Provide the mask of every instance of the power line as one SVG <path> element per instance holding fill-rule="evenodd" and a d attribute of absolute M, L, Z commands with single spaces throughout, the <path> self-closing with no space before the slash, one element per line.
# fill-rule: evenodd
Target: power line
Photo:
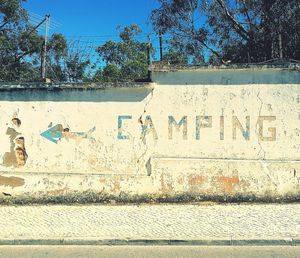
<path fill-rule="evenodd" d="M 113 37 L 120 38 L 120 35 L 118 34 L 110 34 L 105 35 L 67 35 L 64 37 L 69 38 L 79 38 L 77 37 L 84 38 L 106 38 Z M 147 38 L 148 35 L 152 35 L 153 33 L 148 34 L 146 33 L 142 33 L 144 34 L 139 34 L 132 37 L 135 38 Z"/>
<path fill-rule="evenodd" d="M 42 16 L 31 11 L 28 11 L 28 12 L 30 16 L 35 18 L 38 19 L 44 19 L 44 16 Z M 57 25 L 59 27 L 63 25 L 59 22 L 51 18 L 51 23 Z"/>

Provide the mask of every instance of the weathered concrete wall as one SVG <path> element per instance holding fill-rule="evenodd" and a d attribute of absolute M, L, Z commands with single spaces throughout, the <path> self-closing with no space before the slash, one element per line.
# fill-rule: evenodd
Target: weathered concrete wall
<path fill-rule="evenodd" d="M 83 92 L 80 98 L 70 96 L 64 101 L 56 97 L 55 92 L 47 92 L 47 97 L 37 94 L 40 98 L 16 95 L 15 100 L 10 92 L 0 98 L 0 131 L 2 138 L 0 149 L 0 192 L 14 196 L 54 196 L 91 191 L 97 194 L 107 194 L 115 196 L 169 196 L 188 195 L 201 196 L 208 199 L 221 196 L 261 198 L 270 197 L 275 199 L 284 197 L 299 198 L 300 192 L 300 84 L 218 85 L 166 85 L 150 84 L 134 92 L 130 89 L 93 90 L 92 92 Z"/>

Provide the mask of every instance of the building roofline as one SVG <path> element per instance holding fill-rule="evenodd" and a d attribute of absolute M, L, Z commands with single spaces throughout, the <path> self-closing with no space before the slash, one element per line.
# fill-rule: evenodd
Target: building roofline
<path fill-rule="evenodd" d="M 252 69 L 259 70 L 267 69 L 290 70 L 300 70 L 300 61 L 294 60 L 278 60 L 276 59 L 261 63 L 244 63 L 234 64 L 228 63 L 230 64 L 214 65 L 178 65 L 170 64 L 167 62 L 153 62 L 150 68 L 151 72 L 164 72 L 187 71 L 206 71 L 229 70 L 254 70 Z"/>

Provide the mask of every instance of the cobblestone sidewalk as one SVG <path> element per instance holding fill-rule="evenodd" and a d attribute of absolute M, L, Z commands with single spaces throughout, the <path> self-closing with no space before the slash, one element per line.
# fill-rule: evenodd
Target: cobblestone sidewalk
<path fill-rule="evenodd" d="M 255 205 L 246 205 L 131 205 L 117 206 L 111 205 L 65 206 L 0 206 L 0 244 L 29 243 L 33 242 L 51 244 L 85 243 L 89 244 L 98 243 L 124 244 L 129 243 L 141 244 L 146 243 L 172 243 L 199 244 L 216 243 L 228 245 L 267 243 L 300 245 L 300 204 L 291 204 L 281 205 L 277 204 L 263 205 L 259 204 Z"/>

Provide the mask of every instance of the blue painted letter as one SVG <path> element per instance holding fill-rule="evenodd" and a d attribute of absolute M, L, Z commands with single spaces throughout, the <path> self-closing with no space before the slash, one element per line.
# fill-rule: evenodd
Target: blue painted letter
<path fill-rule="evenodd" d="M 126 115 L 122 115 L 124 116 L 118 116 L 118 139 L 122 140 L 125 139 L 129 139 L 129 136 L 125 135 L 122 135 L 122 120 L 125 119 L 132 119 L 132 116 Z"/>
<path fill-rule="evenodd" d="M 183 126 L 183 139 L 186 140 L 187 140 L 187 116 L 183 116 L 179 123 L 177 123 L 173 116 L 169 116 L 168 122 L 169 122 L 168 132 L 168 136 L 169 140 L 172 140 L 173 136 L 173 124 L 178 132 L 179 131 L 181 126 Z"/>

